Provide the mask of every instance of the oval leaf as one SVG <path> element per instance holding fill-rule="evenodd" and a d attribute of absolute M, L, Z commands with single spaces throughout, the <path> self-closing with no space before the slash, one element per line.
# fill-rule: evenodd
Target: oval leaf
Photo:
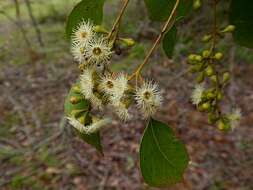
<path fill-rule="evenodd" d="M 233 33 L 233 37 L 236 43 L 238 43 L 238 44 L 249 48 L 253 48 L 253 1 L 251 0 L 232 0 L 230 6 L 230 12 L 229 16 L 230 24 L 232 24 L 236 27 L 234 32 Z"/>
<path fill-rule="evenodd" d="M 165 35 L 163 39 L 163 49 L 166 54 L 169 57 L 167 58 L 171 58 L 173 54 L 174 48 L 176 44 L 177 36 L 177 30 L 175 26 L 173 26 Z"/>
<path fill-rule="evenodd" d="M 103 10 L 104 0 L 83 0 L 77 4 L 73 9 L 68 17 L 66 27 L 66 35 L 68 39 L 70 39 L 73 31 L 73 29 L 75 29 L 82 20 L 90 20 L 95 24 L 101 24 L 103 17 Z"/>
<path fill-rule="evenodd" d="M 182 180 L 182 176 L 188 164 L 189 158 L 185 147 L 183 143 L 176 138 L 171 128 L 167 125 L 153 119 L 150 119 L 149 123 L 144 133 L 141 144 L 140 149 L 140 165 L 142 174 L 145 182 L 151 186 L 158 187 L 167 187 L 178 182 Z"/>
<path fill-rule="evenodd" d="M 150 19 L 154 21 L 166 21 L 169 16 L 176 2 L 176 0 L 144 0 L 147 8 Z M 177 17 L 184 17 L 192 8 L 193 1 L 191 0 L 181 0 L 178 7 L 177 13 Z"/>
<path fill-rule="evenodd" d="M 65 100 L 64 107 L 65 112 L 66 116 L 70 117 L 81 118 L 79 117 L 84 117 L 85 124 L 89 124 L 92 122 L 91 117 L 89 113 L 90 107 L 90 102 L 85 99 L 84 99 L 83 95 L 78 92 L 77 93 L 76 87 L 80 86 L 79 85 L 79 83 L 77 83 L 73 85 L 70 91 Z M 100 134 L 99 132 L 91 134 L 87 135 L 89 134 L 79 133 L 81 132 L 75 129 L 76 132 L 83 141 L 89 144 L 94 147 L 98 151 L 102 154 L 103 154 L 103 152 L 100 138 Z M 72 104 L 70 100 L 73 97 L 75 97 L 79 99 L 79 102 L 75 104 Z M 77 115 L 73 115 L 73 111 L 77 111 L 78 110 L 82 111 Z"/>

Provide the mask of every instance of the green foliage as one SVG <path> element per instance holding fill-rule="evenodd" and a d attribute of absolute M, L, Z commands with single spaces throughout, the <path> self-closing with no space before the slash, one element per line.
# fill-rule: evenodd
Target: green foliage
<path fill-rule="evenodd" d="M 104 0 L 83 0 L 75 6 L 68 17 L 67 23 L 66 26 L 66 35 L 69 40 L 72 34 L 74 28 L 75 29 L 82 20 L 90 20 L 95 24 L 101 24 L 101 23 L 103 19 L 103 10 Z"/>
<path fill-rule="evenodd" d="M 149 123 L 144 133 L 141 144 L 140 151 L 140 165 L 142 174 L 144 178 L 145 182 L 152 186 L 157 187 L 166 187 L 173 184 L 179 182 L 182 178 L 183 173 L 186 168 L 188 164 L 189 158 L 185 146 L 175 136 L 171 128 L 170 128 L 165 124 L 160 122 L 153 119 L 150 119 Z"/>
<path fill-rule="evenodd" d="M 176 2 L 176 0 L 144 0 L 147 8 L 150 19 L 154 21 L 165 21 L 169 16 Z M 193 0 L 181 0 L 179 4 L 179 5 L 177 13 L 177 17 L 183 17 L 191 10 L 193 2 L 191 1 Z"/>
<path fill-rule="evenodd" d="M 173 55 L 174 48 L 176 44 L 177 36 L 177 30 L 176 26 L 173 26 L 165 35 L 163 39 L 163 49 L 166 54 L 169 57 L 167 58 L 171 58 Z"/>
<path fill-rule="evenodd" d="M 235 25 L 235 30 L 233 34 L 234 39 L 237 44 L 250 48 L 253 48 L 253 34 L 252 36 L 253 30 L 253 11 L 252 13 L 253 7 L 253 1 L 251 0 L 239 0 L 241 1 L 236 0 L 232 0 L 230 6 L 230 12 L 229 19 L 231 24 Z"/>
<path fill-rule="evenodd" d="M 77 119 L 78 119 L 82 118 L 85 122 L 85 124 L 89 124 L 92 122 L 91 117 L 89 113 L 90 107 L 90 102 L 88 101 L 80 94 L 79 83 L 75 83 L 72 87 L 65 101 L 64 107 L 65 113 L 68 117 L 73 117 Z M 91 134 L 87 134 L 81 133 L 77 130 L 75 130 L 78 135 L 79 135 L 81 139 L 95 148 L 101 153 L 102 153 L 102 147 L 100 139 L 100 135 L 99 132 L 98 132 Z"/>

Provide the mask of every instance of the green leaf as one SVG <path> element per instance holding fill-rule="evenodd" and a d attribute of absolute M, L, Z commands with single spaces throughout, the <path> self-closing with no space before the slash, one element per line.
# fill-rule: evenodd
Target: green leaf
<path fill-rule="evenodd" d="M 64 108 L 66 116 L 70 117 L 74 117 L 77 119 L 81 119 L 79 118 L 84 117 L 85 124 L 88 125 L 92 122 L 92 120 L 89 112 L 90 108 L 90 103 L 88 100 L 84 99 L 84 97 L 81 93 L 76 90 L 79 86 L 79 84 L 77 81 L 72 87 L 68 95 L 65 100 Z M 103 154 L 103 152 L 100 138 L 100 134 L 99 132 L 91 134 L 87 135 L 89 134 L 79 133 L 81 132 L 75 129 L 76 132 L 83 141 L 89 144 L 94 147 L 98 151 L 102 154 Z M 74 104 L 72 104 L 70 100 L 73 97 L 75 97 L 79 99 L 80 100 L 78 103 Z M 73 111 L 77 111 L 80 110 L 80 113 L 73 115 Z"/>
<path fill-rule="evenodd" d="M 82 20 L 89 20 L 93 22 L 95 24 L 101 24 L 101 23 L 103 19 L 103 10 L 104 0 L 83 0 L 77 4 L 73 9 L 68 17 L 66 27 L 66 35 L 68 39 L 70 39 L 73 31 L 78 25 Z"/>
<path fill-rule="evenodd" d="M 90 109 L 90 102 L 85 99 L 84 99 L 83 95 L 77 92 L 76 93 L 75 87 L 78 87 L 79 85 L 79 83 L 77 83 L 72 86 L 70 91 L 65 100 L 64 108 L 66 116 L 71 117 L 74 110 L 82 110 L 86 111 Z M 74 104 L 71 103 L 70 100 L 73 96 L 74 97 L 81 100 L 78 103 Z"/>
<path fill-rule="evenodd" d="M 242 46 L 248 47 L 249 48 L 253 48 L 253 1 L 251 0 L 231 0 L 229 17 L 230 23 L 230 24 L 235 25 L 235 30 L 233 33 L 233 37 L 236 43 L 237 43 Z"/>
<path fill-rule="evenodd" d="M 169 58 L 171 58 L 173 54 L 174 48 L 176 44 L 177 36 L 177 29 L 174 25 L 165 35 L 163 39 L 163 49 L 168 57 Z"/>
<path fill-rule="evenodd" d="M 81 139 L 85 142 L 89 144 L 95 148 L 96 148 L 96 150 L 102 154 L 103 154 L 103 149 L 101 143 L 100 137 L 100 133 L 99 132 L 93 133 L 89 135 L 82 133 L 80 133 L 80 132 L 76 130 Z"/>
<path fill-rule="evenodd" d="M 186 149 L 184 145 L 181 141 L 176 138 L 171 128 L 167 125 L 151 118 L 143 136 L 140 148 L 140 165 L 142 174 L 145 182 L 151 186 L 158 187 L 167 187 L 181 181 L 182 180 L 182 176 L 188 164 L 189 158 Z"/>
<path fill-rule="evenodd" d="M 169 16 L 176 2 L 176 0 L 144 0 L 147 8 L 150 19 L 154 21 L 166 21 Z M 177 12 L 177 17 L 184 17 L 192 9 L 193 1 L 191 0 L 181 0 L 178 7 Z"/>

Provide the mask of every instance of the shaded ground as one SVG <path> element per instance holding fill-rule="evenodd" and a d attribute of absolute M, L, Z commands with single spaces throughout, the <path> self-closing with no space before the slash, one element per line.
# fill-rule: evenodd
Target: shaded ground
<path fill-rule="evenodd" d="M 138 158 L 139 143 L 145 126 L 145 121 L 139 121 L 137 116 L 130 122 L 123 124 L 115 119 L 112 125 L 103 131 L 104 157 L 99 156 L 95 151 L 76 137 L 70 126 L 66 124 L 63 113 L 63 103 L 70 86 L 76 79 L 78 72 L 68 51 L 68 45 L 63 39 L 63 22 L 58 20 L 57 24 L 46 23 L 42 25 L 44 41 L 48 45 L 47 49 L 35 49 L 28 54 L 19 36 L 5 35 L 7 39 L 20 40 L 15 43 L 4 41 L 5 53 L 1 60 L 0 83 L 0 177 L 0 189 L 40 189 L 117 190 L 130 190 L 151 189 L 144 184 L 139 171 Z M 165 99 L 163 109 L 156 117 L 171 124 L 176 134 L 186 143 L 191 159 L 191 163 L 187 170 L 184 182 L 169 189 L 174 190 L 253 190 L 252 180 L 253 172 L 253 83 L 252 79 L 253 65 L 249 64 L 248 51 L 237 47 L 228 50 L 225 62 L 229 62 L 228 68 L 232 71 L 234 80 L 228 90 L 229 100 L 240 106 L 243 111 L 243 118 L 240 126 L 233 131 L 226 134 L 221 133 L 206 123 L 207 119 L 203 114 L 196 112 L 193 106 L 189 103 L 189 98 L 193 84 L 193 77 L 187 73 L 185 62 L 186 49 L 198 46 L 194 40 L 186 47 L 180 42 L 177 47 L 175 61 L 167 60 L 159 50 L 150 62 L 157 62 L 147 69 L 147 77 L 155 77 L 163 89 Z M 135 38 L 144 43 L 145 48 L 138 44 L 135 50 L 121 55 L 125 58 L 122 62 L 119 57 L 115 57 L 113 69 L 128 68 L 129 71 L 143 56 L 144 51 L 149 44 L 145 41 L 153 38 L 155 31 L 150 30 L 150 24 L 144 23 Z M 14 26 L 4 24 L 3 32 L 12 31 Z M 194 23 L 185 22 L 186 27 L 192 27 Z M 25 59 L 20 60 L 21 54 L 25 54 Z M 183 39 L 187 35 L 187 31 L 182 33 Z M 21 46 L 24 48 L 18 48 L 13 51 L 13 47 Z M 124 29 L 124 33 L 131 33 L 131 31 Z M 23 64 L 17 64 L 14 60 L 19 61 Z M 52 29 L 52 25 L 57 26 Z M 194 22 L 198 22 L 198 18 Z"/>

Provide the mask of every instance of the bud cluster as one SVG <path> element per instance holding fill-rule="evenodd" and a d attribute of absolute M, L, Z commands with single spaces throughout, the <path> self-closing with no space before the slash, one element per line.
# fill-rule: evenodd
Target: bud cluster
<path fill-rule="evenodd" d="M 114 73 L 110 70 L 109 63 L 114 52 L 113 49 L 113 43 L 110 38 L 108 33 L 100 26 L 95 26 L 89 21 L 82 21 L 74 31 L 72 36 L 71 49 L 74 59 L 78 62 L 81 73 L 77 83 L 72 87 L 72 91 L 74 91 L 67 100 L 67 104 L 70 104 L 71 109 L 67 111 L 69 123 L 81 133 L 90 134 L 99 131 L 104 126 L 109 123 L 110 119 L 104 117 L 100 119 L 95 116 L 91 116 L 90 111 L 95 108 L 100 111 L 103 111 L 105 107 L 110 107 L 112 111 L 116 113 L 121 120 L 125 121 L 131 118 L 129 111 L 131 105 L 135 104 L 142 114 L 145 119 L 153 115 L 161 105 L 162 97 L 157 85 L 153 82 L 149 81 L 142 81 L 142 83 L 139 87 L 131 85 L 130 83 L 128 75 L 124 73 Z M 120 42 L 133 46 L 134 41 L 130 39 L 119 38 Z M 75 106 L 79 104 L 81 106 Z"/>
<path fill-rule="evenodd" d="M 224 94 L 224 90 L 230 80 L 230 73 L 227 71 L 223 71 L 221 63 L 223 59 L 223 53 L 215 51 L 212 43 L 211 49 L 202 51 L 201 54 L 190 54 L 188 57 L 188 62 L 187 62 L 190 66 L 190 72 L 195 73 L 196 75 L 196 82 L 198 83 L 193 91 L 191 96 L 192 102 L 196 106 L 199 111 L 208 113 L 208 120 L 210 124 L 217 124 L 218 129 L 225 131 L 235 127 L 236 123 L 240 120 L 240 113 L 239 109 L 237 109 L 231 113 L 227 114 L 223 114 L 219 103 L 223 100 Z M 225 33 L 232 32 L 235 28 L 231 25 L 230 25 L 218 33 Z M 214 37 L 210 35 L 205 35 L 201 41 L 208 42 Z M 231 115 L 236 115 L 235 117 L 231 117 Z M 214 41 L 211 42 L 214 43 Z"/>

